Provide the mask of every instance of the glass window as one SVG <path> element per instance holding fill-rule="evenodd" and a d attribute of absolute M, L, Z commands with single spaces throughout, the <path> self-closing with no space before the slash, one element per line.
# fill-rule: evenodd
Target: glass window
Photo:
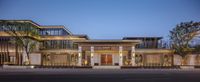
<path fill-rule="evenodd" d="M 52 35 L 56 35 L 56 33 L 55 29 L 50 30 L 52 31 Z"/>
<path fill-rule="evenodd" d="M 2 25 L 0 28 L 0 31 L 3 31 Z"/>
<path fill-rule="evenodd" d="M 55 29 L 55 35 L 59 35 L 59 34 L 58 31 L 59 33 L 58 29 Z"/>
<path fill-rule="evenodd" d="M 62 35 L 61 32 L 62 34 L 62 30 L 60 28 L 58 31 L 58 35 Z"/>
<path fill-rule="evenodd" d="M 54 36 L 63 35 L 68 35 L 68 33 L 62 29 L 44 29 L 39 31 L 42 32 L 39 34 L 44 35 L 50 35 Z"/>
<path fill-rule="evenodd" d="M 52 34 L 53 36 L 53 30 L 50 29 L 49 31 L 51 36 Z"/>

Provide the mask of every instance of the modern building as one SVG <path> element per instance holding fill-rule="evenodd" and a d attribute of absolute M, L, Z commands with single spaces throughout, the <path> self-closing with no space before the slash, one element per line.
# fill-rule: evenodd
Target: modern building
<path fill-rule="evenodd" d="M 53 25 L 46 26 L 40 25 L 30 20 L 2 20 L 0 22 L 0 65 L 6 64 L 23 65 L 26 60 L 26 56 L 22 47 L 16 46 L 18 45 L 12 42 L 14 37 L 7 32 L 5 32 L 10 30 L 3 29 L 15 26 L 16 23 L 20 23 L 20 25 L 24 25 L 29 24 L 29 26 L 19 27 L 18 26 L 17 31 L 21 31 L 28 28 L 35 31 L 40 36 L 21 36 L 26 37 L 36 42 L 37 47 L 30 53 L 30 64 L 40 66 L 77 66 L 81 67 L 88 66 L 92 67 L 101 66 L 107 66 L 130 67 L 169 67 L 173 66 L 173 55 L 172 50 L 161 47 L 161 41 L 162 37 L 123 37 L 122 39 L 114 40 L 111 39 L 101 40 L 90 39 L 87 35 L 81 35 L 83 34 L 78 35 L 71 32 L 65 27 L 61 25 Z M 7 27 L 3 25 L 5 21 L 7 22 Z"/>

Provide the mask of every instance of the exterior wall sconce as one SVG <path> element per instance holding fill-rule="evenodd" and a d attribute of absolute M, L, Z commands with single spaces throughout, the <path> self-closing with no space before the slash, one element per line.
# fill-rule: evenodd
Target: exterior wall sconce
<path fill-rule="evenodd" d="M 94 54 L 95 53 L 91 53 L 91 58 L 93 58 Z"/>
<path fill-rule="evenodd" d="M 122 58 L 122 52 L 119 52 L 120 58 Z"/>
<path fill-rule="evenodd" d="M 81 57 L 81 53 L 79 51 L 78 55 L 79 59 Z"/>

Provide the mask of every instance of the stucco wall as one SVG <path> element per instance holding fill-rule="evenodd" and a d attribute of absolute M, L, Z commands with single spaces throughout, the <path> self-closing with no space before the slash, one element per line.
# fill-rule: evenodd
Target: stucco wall
<path fill-rule="evenodd" d="M 100 66 L 100 55 L 98 54 L 94 54 L 94 63 L 98 63 Z"/>
<path fill-rule="evenodd" d="M 197 58 L 197 55 L 199 54 L 190 54 L 186 56 L 185 63 L 184 65 L 199 65 L 198 61 L 200 60 Z M 182 59 L 182 57 L 178 55 L 174 55 L 174 65 L 181 65 Z"/>
<path fill-rule="evenodd" d="M 182 57 L 179 55 L 174 55 L 173 59 L 174 61 L 173 60 L 174 64 L 175 65 L 181 65 Z"/>
<path fill-rule="evenodd" d="M 31 53 L 30 56 L 30 61 L 31 65 L 41 65 L 41 54 L 39 53 Z"/>
<path fill-rule="evenodd" d="M 119 64 L 119 55 L 117 54 L 113 54 L 113 64 L 114 66 L 116 62 L 117 63 Z"/>
<path fill-rule="evenodd" d="M 186 61 L 186 65 L 196 65 L 196 55 L 194 54 L 190 54 L 192 55 L 188 55 Z"/>

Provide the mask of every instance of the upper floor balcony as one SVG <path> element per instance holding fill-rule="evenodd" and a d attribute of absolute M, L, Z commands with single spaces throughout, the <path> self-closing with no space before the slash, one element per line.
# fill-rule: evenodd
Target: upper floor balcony
<path fill-rule="evenodd" d="M 74 41 L 68 40 L 44 40 L 46 41 L 41 41 L 40 44 L 40 50 L 51 50 L 62 49 L 66 49 L 75 50 L 73 49 L 77 50 L 78 49 L 78 45 L 73 42 Z"/>
<path fill-rule="evenodd" d="M 63 36 L 72 35 L 72 33 L 67 29 L 63 26 L 59 25 L 55 26 L 40 26 L 43 28 L 40 30 L 40 34 L 43 38 L 43 36 Z"/>
<path fill-rule="evenodd" d="M 168 42 L 162 40 L 162 37 L 124 37 L 123 40 L 140 40 L 143 42 L 141 43 L 136 45 L 136 48 L 139 49 L 166 49 L 170 48 L 170 46 Z"/>
<path fill-rule="evenodd" d="M 27 37 L 39 40 L 40 38 L 39 34 L 40 26 L 36 23 L 30 20 L 0 20 L 0 36 L 9 37 L 16 36 L 23 37 Z"/>

